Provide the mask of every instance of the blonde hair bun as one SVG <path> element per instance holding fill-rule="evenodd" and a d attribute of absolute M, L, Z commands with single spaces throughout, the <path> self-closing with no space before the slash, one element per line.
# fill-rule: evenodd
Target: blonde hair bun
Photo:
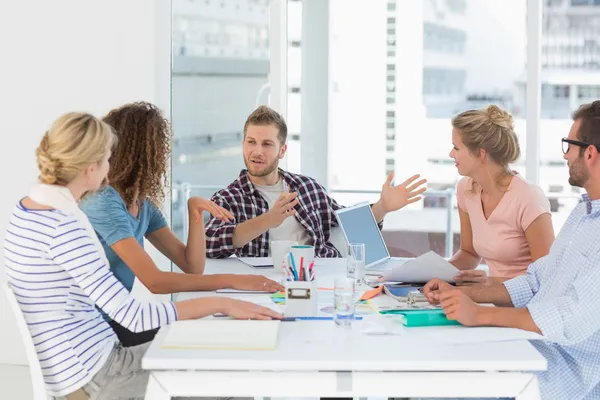
<path fill-rule="evenodd" d="M 51 158 L 51 157 L 48 153 L 48 132 L 46 132 L 43 137 L 39 147 L 37 148 L 36 153 L 37 161 L 40 174 L 39 178 L 42 183 L 49 184 L 55 184 L 57 181 L 57 177 L 59 173 L 60 166 L 60 162 Z"/>
<path fill-rule="evenodd" d="M 495 105 L 489 105 L 485 110 L 487 114 L 490 121 L 494 124 L 506 129 L 514 129 L 514 122 L 513 118 L 509 113 Z"/>
<path fill-rule="evenodd" d="M 90 114 L 74 112 L 63 115 L 58 118 L 44 135 L 36 151 L 37 164 L 40 172 L 39 179 L 41 183 L 49 184 L 66 185 L 74 180 L 78 174 L 94 163 L 98 163 L 105 159 L 116 140 L 110 126 Z"/>
<path fill-rule="evenodd" d="M 501 166 L 507 166 L 517 160 L 520 156 L 520 148 L 518 138 L 514 130 L 514 122 L 512 116 L 507 112 L 495 105 L 491 105 L 484 109 L 472 110 L 465 111 L 455 116 L 452 120 L 452 127 L 459 131 L 462 140 L 464 144 L 473 154 L 477 153 L 479 149 L 484 149 L 487 153 L 489 157 Z"/>

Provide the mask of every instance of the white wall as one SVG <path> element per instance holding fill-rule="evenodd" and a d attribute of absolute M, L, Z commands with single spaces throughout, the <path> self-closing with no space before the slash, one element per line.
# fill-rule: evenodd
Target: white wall
<path fill-rule="evenodd" d="M 101 115 L 114 107 L 130 101 L 145 100 L 154 102 L 168 114 L 170 99 L 170 2 L 166 0 L 114 0 L 92 1 L 70 0 L 20 0 L 0 2 L 0 122 L 0 167 L 3 189 L 0 198 L 0 230 L 3 236 L 12 207 L 17 200 L 27 194 L 28 188 L 36 178 L 34 151 L 44 131 L 55 118 L 66 111 L 81 110 Z M 0 363 L 25 363 L 24 353 L 3 297 L 0 298 Z M 5 282 L 4 268 L 0 266 L 0 285 Z M 161 267 L 166 267 L 162 259 Z"/>

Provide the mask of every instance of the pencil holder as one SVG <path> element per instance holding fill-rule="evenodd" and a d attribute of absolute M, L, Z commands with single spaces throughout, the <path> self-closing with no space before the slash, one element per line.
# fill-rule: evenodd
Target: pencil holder
<path fill-rule="evenodd" d="M 317 316 L 317 287 L 315 281 L 311 281 L 307 282 L 303 281 L 289 281 L 285 283 L 286 308 L 285 306 L 284 316 L 288 317 L 298 317 Z"/>

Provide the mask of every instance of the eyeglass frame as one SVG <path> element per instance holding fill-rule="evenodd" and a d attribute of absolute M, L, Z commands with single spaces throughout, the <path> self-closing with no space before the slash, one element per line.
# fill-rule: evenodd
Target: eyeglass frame
<path fill-rule="evenodd" d="M 594 146 L 600 153 L 600 146 L 591 144 L 584 142 L 563 137 L 561 140 L 561 143 L 567 143 L 567 149 L 565 152 L 564 145 L 562 147 L 563 154 L 567 154 L 569 152 L 571 143 L 572 144 L 585 149 L 589 147 L 590 146 Z"/>

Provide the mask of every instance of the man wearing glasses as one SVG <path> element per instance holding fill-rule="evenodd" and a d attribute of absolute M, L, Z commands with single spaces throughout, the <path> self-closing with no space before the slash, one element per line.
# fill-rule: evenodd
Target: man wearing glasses
<path fill-rule="evenodd" d="M 574 122 L 567 138 L 562 139 L 563 152 L 569 168 L 569 184 L 586 189 L 582 202 L 573 210 L 551 248 L 549 254 L 529 265 L 526 275 L 486 287 L 471 286 L 456 288 L 438 279 L 431 280 L 425 287 L 425 293 L 431 303 L 440 304 L 449 319 L 456 320 L 467 326 L 494 326 L 518 328 L 542 334 L 547 341 L 531 341 L 548 362 L 548 370 L 538 374 L 542 399 L 600 399 L 600 298 L 598 291 L 600 283 L 600 100 L 589 104 L 582 105 L 573 115 Z M 493 303 L 498 307 L 484 307 L 475 303 Z"/>

